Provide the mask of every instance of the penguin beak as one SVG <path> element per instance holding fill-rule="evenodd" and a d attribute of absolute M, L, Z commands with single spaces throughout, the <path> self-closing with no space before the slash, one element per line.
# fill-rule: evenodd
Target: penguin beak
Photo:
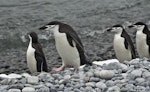
<path fill-rule="evenodd" d="M 110 28 L 111 29 L 107 29 L 107 32 L 111 32 L 112 29 Z"/>
<path fill-rule="evenodd" d="M 42 26 L 44 27 L 39 28 L 39 30 L 45 30 L 49 27 L 46 26 Z"/>
<path fill-rule="evenodd" d="M 133 28 L 134 26 L 135 25 L 132 25 L 128 26 L 128 28 Z"/>

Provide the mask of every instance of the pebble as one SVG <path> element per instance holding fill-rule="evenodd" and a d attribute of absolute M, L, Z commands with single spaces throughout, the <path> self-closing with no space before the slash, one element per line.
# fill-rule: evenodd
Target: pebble
<path fill-rule="evenodd" d="M 134 80 L 138 83 L 146 82 L 145 81 L 145 79 L 143 78 L 137 78 Z"/>
<path fill-rule="evenodd" d="M 101 70 L 99 74 L 101 78 L 105 79 L 109 79 L 113 78 L 115 74 L 114 71 L 110 70 L 102 70 L 102 72 Z"/>
<path fill-rule="evenodd" d="M 32 87 L 26 87 L 22 89 L 22 92 L 35 92 L 35 89 Z"/>
<path fill-rule="evenodd" d="M 134 69 L 131 73 L 131 76 L 134 76 L 135 78 L 143 76 L 142 75 L 142 71 L 138 69 L 135 70 Z"/>
<path fill-rule="evenodd" d="M 9 89 L 8 92 L 21 92 L 21 90 L 19 89 Z"/>
<path fill-rule="evenodd" d="M 95 87 L 95 82 L 89 82 L 85 84 L 86 86 Z"/>
<path fill-rule="evenodd" d="M 107 87 L 106 84 L 105 84 L 101 82 L 97 82 L 96 85 L 96 87 L 102 89 L 103 90 Z"/>
<path fill-rule="evenodd" d="M 32 77 L 27 77 L 27 82 L 30 84 L 37 84 L 39 82 L 39 78 L 36 76 L 30 76 Z"/>
<path fill-rule="evenodd" d="M 47 87 L 43 87 L 39 89 L 38 92 L 50 92 L 50 89 Z"/>
<path fill-rule="evenodd" d="M 117 86 L 113 86 L 109 88 L 108 89 L 106 92 L 121 92 L 119 87 Z"/>

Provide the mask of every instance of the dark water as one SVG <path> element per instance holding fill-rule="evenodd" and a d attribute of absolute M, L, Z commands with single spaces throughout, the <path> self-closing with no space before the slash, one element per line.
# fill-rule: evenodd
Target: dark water
<path fill-rule="evenodd" d="M 33 31 L 37 32 L 40 39 L 40 43 L 42 44 L 47 60 L 50 69 L 52 65 L 53 66 L 59 66 L 61 62 L 55 48 L 54 44 L 54 40 L 52 34 L 49 34 L 39 31 L 38 28 L 47 23 L 51 21 L 56 20 L 64 22 L 71 25 L 79 35 L 83 43 L 86 52 L 90 60 L 102 60 L 111 58 L 115 58 L 113 49 L 112 44 L 113 34 L 107 33 L 102 34 L 102 31 L 106 29 L 106 28 L 115 24 L 120 24 L 127 25 L 138 21 L 142 21 L 150 25 L 150 0 L 0 0 L 0 64 L 1 62 L 0 69 L 0 73 L 7 72 L 19 72 L 28 71 L 25 60 L 26 60 L 25 55 L 28 43 L 28 40 L 26 36 L 27 33 Z M 134 32 L 127 29 L 128 33 L 132 36 L 134 42 Z"/>

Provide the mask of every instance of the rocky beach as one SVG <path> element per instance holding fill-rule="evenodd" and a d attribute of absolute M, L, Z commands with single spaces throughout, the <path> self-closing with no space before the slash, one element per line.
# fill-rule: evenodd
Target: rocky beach
<path fill-rule="evenodd" d="M 19 74 L 20 78 L 0 78 L 0 92 L 29 92 L 24 90 L 28 89 L 32 92 L 71 92 L 82 92 L 86 91 L 91 92 L 149 92 L 150 88 L 150 62 L 147 58 L 138 59 L 138 58 L 130 61 L 126 61 L 122 64 L 118 63 L 113 63 L 106 65 L 99 66 L 95 65 L 91 66 L 87 66 L 75 73 L 69 68 L 57 73 L 50 72 L 52 67 L 57 67 L 61 65 L 61 59 L 56 51 L 53 34 L 38 30 L 38 28 L 51 21 L 55 20 L 63 22 L 72 26 L 78 34 L 83 44 L 87 57 L 90 62 L 97 61 L 102 61 L 110 59 L 116 58 L 113 47 L 113 34 L 105 32 L 104 31 L 109 27 L 116 24 L 122 24 L 131 37 L 133 42 L 135 43 L 135 30 L 128 29 L 127 26 L 138 21 L 141 21 L 145 23 L 150 27 L 150 11 L 150 0 L 81 0 L 28 0 L 1 0 L 0 3 L 0 64 L 0 74 Z M 32 74 L 30 73 L 26 63 L 26 51 L 28 46 L 29 40 L 26 33 L 33 31 L 37 33 L 39 37 L 39 42 L 42 44 L 48 65 L 49 71 L 48 73 L 41 73 Z M 103 76 L 103 73 L 110 74 L 109 77 Z M 36 79 L 32 83 L 30 78 Z"/>

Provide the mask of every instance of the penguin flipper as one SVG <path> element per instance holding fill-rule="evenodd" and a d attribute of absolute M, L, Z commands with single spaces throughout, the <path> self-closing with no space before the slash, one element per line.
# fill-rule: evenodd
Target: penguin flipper
<path fill-rule="evenodd" d="M 36 62 L 37 66 L 37 72 L 41 72 L 42 68 L 43 59 L 42 58 L 39 53 L 35 52 L 36 61 L 38 62 Z"/>
<path fill-rule="evenodd" d="M 130 37 L 127 33 L 126 31 L 122 31 L 124 32 L 120 35 L 125 38 L 124 45 L 125 43 L 125 48 L 128 49 L 132 50 L 131 51 L 132 57 L 132 59 L 135 59 L 136 58 L 135 49 L 132 41 Z"/>

